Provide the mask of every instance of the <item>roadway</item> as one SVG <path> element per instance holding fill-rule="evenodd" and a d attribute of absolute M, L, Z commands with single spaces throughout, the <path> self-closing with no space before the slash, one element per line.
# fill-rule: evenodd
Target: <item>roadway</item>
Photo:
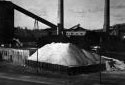
<path fill-rule="evenodd" d="M 21 75 L 4 73 L 0 73 L 0 85 L 120 85 L 125 85 L 125 71 L 118 71 L 113 72 L 102 72 L 101 77 L 101 84 L 100 83 L 100 74 L 98 73 L 90 74 L 86 74 L 85 76 L 85 74 L 74 76 L 72 76 L 68 78 L 67 77 L 65 78 L 49 78 L 37 76 L 29 76 Z"/>
<path fill-rule="evenodd" d="M 85 84 L 86 85 L 93 85 L 98 84 L 100 83 L 98 78 L 95 76 L 93 76 L 90 78 L 91 75 L 90 75 L 74 76 L 62 78 L 61 77 L 57 78 L 49 78 L 37 76 L 27 76 L 20 74 L 22 75 L 17 74 L 5 73 L 0 73 L 0 85 L 77 85 L 75 84 L 81 85 Z"/>
<path fill-rule="evenodd" d="M 121 71 L 107 72 L 102 72 L 101 75 L 101 79 L 100 77 L 100 73 L 83 74 L 74 76 L 67 76 L 62 74 L 58 75 L 60 74 L 56 74 L 52 73 L 54 74 L 49 73 L 49 74 L 44 73 L 40 76 L 41 75 L 34 75 L 21 72 L 17 72 L 20 70 L 15 71 L 8 69 L 11 68 L 12 70 L 12 66 L 7 64 L 8 65 L 2 65 L 1 63 L 0 68 L 0 85 L 100 85 L 100 78 L 101 80 L 101 85 L 125 85 L 125 71 Z M 13 69 L 16 68 L 18 67 L 13 67 Z M 6 67 L 8 66 L 9 68 Z"/>
<path fill-rule="evenodd" d="M 15 80 L 6 78 L 0 78 L 0 85 L 48 85 L 50 84 L 38 83 L 31 82 L 23 81 Z"/>
<path fill-rule="evenodd" d="M 65 81 L 60 80 L 59 82 L 58 79 L 49 78 L 37 76 L 33 76 L 32 74 L 32 76 L 19 74 L 7 73 L 0 73 L 0 85 L 64 85 Z"/>

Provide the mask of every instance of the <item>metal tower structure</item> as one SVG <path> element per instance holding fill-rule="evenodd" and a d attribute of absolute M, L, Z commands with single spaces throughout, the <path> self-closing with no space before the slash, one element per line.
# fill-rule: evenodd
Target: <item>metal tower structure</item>
<path fill-rule="evenodd" d="M 63 34 L 64 24 L 64 0 L 58 0 L 58 22 L 57 31 L 57 35 L 62 35 Z"/>

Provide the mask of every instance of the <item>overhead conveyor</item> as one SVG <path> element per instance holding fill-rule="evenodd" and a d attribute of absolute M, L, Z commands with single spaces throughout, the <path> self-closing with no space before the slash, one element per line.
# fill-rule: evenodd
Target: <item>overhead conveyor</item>
<path fill-rule="evenodd" d="M 48 26 L 52 29 L 56 29 L 57 27 L 57 26 L 49 21 L 44 19 L 39 16 L 35 15 L 35 14 L 30 12 L 27 10 L 17 5 L 10 1 L 0 1 L 0 43 L 10 43 L 14 36 L 14 10 L 16 10 L 34 19 Z"/>
<path fill-rule="evenodd" d="M 16 5 L 17 4 L 15 4 L 11 2 L 12 5 L 14 9 L 15 9 L 21 12 L 22 13 L 26 14 L 28 16 L 33 18 L 38 21 L 39 21 L 44 24 L 52 28 L 54 28 L 58 27 L 54 24 L 36 15 L 32 13 L 21 7 Z"/>

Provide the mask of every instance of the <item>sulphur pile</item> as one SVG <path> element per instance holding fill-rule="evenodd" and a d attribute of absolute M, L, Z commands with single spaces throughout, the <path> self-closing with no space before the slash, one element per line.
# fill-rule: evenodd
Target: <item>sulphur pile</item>
<path fill-rule="evenodd" d="M 79 48 L 74 45 L 70 43 L 50 43 L 52 44 L 48 44 L 39 49 L 32 55 L 30 56 L 32 57 L 27 58 L 30 60 L 37 61 L 37 57 L 39 62 L 44 62 L 48 63 L 61 65 L 68 66 L 83 66 L 88 65 L 95 64 L 100 61 L 97 60 L 99 60 L 99 56 L 96 55 L 88 52 L 84 50 L 79 49 Z"/>
<path fill-rule="evenodd" d="M 39 62 L 43 62 L 48 63 L 61 65 L 73 67 L 71 66 L 85 66 L 95 64 L 99 64 L 100 62 L 106 65 L 106 70 L 110 71 L 115 70 L 125 70 L 125 64 L 123 62 L 116 59 L 111 58 L 104 56 L 100 56 L 95 53 L 92 53 L 83 49 L 82 50 L 80 49 L 76 46 L 70 43 L 50 43 L 52 44 L 48 44 L 40 48 L 32 55 L 28 58 L 28 60 L 37 61 L 37 58 Z"/>

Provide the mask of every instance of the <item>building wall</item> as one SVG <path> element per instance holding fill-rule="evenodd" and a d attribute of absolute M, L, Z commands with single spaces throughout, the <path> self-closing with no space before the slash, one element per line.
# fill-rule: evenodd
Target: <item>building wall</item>
<path fill-rule="evenodd" d="M 67 31 L 66 34 L 68 36 L 84 36 L 86 33 L 86 31 Z"/>
<path fill-rule="evenodd" d="M 0 54 L 2 58 L 2 60 L 9 62 L 16 65 L 20 65 L 24 66 L 25 64 L 26 59 L 27 60 L 30 55 L 29 56 L 30 53 L 28 49 L 20 49 L 6 48 L 0 48 Z"/>

